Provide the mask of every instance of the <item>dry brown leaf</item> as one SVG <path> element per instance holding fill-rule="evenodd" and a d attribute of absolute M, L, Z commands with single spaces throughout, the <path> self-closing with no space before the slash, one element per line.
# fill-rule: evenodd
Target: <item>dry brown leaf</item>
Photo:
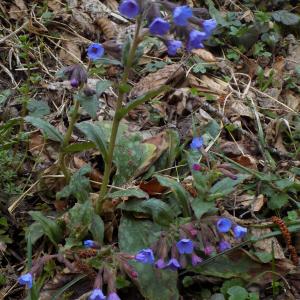
<path fill-rule="evenodd" d="M 195 49 L 191 51 L 193 52 L 192 53 L 198 56 L 203 60 L 206 62 L 216 62 L 217 60 L 215 56 L 209 51 L 205 49 Z"/>
<path fill-rule="evenodd" d="M 272 238 L 265 239 L 257 242 L 253 244 L 253 246 L 257 251 L 261 251 L 269 253 L 272 253 L 274 247 L 274 258 L 277 259 L 285 259 L 285 256 L 282 248 L 278 241 L 275 237 L 270 237 Z M 251 234 L 255 237 L 260 237 L 267 234 L 271 233 L 271 229 L 269 228 L 251 228 Z"/>
<path fill-rule="evenodd" d="M 73 20 L 72 20 L 77 30 L 77 28 L 81 29 L 84 33 L 95 34 L 96 32 L 96 28 L 94 24 L 93 19 L 86 13 L 81 10 L 75 8 L 73 9 L 72 10 L 72 16 Z"/>
<path fill-rule="evenodd" d="M 117 27 L 116 23 L 115 23 L 106 17 L 101 17 L 96 20 L 96 24 L 98 25 L 100 29 L 103 33 L 106 39 L 115 39 L 115 38 L 117 34 Z"/>
<path fill-rule="evenodd" d="M 164 187 L 161 185 L 160 184 L 156 178 L 154 178 L 147 182 L 144 182 L 146 181 L 141 182 L 139 186 L 141 190 L 142 190 L 149 194 L 149 196 L 156 196 L 159 194 L 160 194 L 166 190 L 166 187 Z"/>
<path fill-rule="evenodd" d="M 77 39 L 70 35 L 63 35 L 62 38 L 63 39 L 62 44 L 62 48 L 60 49 L 59 56 L 62 61 L 65 65 L 71 65 L 80 61 L 81 61 L 81 56 L 80 43 L 78 43 Z"/>
<path fill-rule="evenodd" d="M 244 194 L 236 198 L 236 201 L 241 207 L 246 208 L 252 207 L 253 211 L 256 212 L 260 211 L 261 209 L 264 205 L 266 201 L 265 200 L 264 195 L 261 194 L 256 197 L 257 196 L 253 195 Z"/>
<path fill-rule="evenodd" d="M 254 170 L 257 170 L 257 165 L 258 161 L 253 156 L 249 155 L 242 155 L 232 159 L 237 162 L 243 166 Z"/>
<path fill-rule="evenodd" d="M 188 78 L 189 86 L 193 87 L 197 87 L 200 91 L 207 92 L 219 95 L 223 95 L 228 93 L 227 89 L 229 84 L 219 79 L 211 77 L 204 75 L 199 78 L 189 73 Z"/>
<path fill-rule="evenodd" d="M 130 94 L 130 98 L 135 98 L 142 95 L 151 90 L 157 89 L 158 88 L 164 85 L 169 83 L 173 85 L 177 83 L 179 79 L 183 77 L 185 73 L 183 67 L 179 64 L 171 64 L 173 65 L 168 65 L 154 73 L 150 73 L 150 74 L 143 78 L 135 85 Z"/>
<path fill-rule="evenodd" d="M 169 146 L 167 134 L 166 132 L 162 132 L 157 135 L 149 138 L 143 141 L 143 143 L 147 144 L 151 144 L 155 146 L 155 150 L 150 159 L 147 159 L 147 161 L 139 167 L 136 173 L 135 172 L 135 177 L 139 176 L 139 175 L 144 173 L 162 154 Z"/>
<path fill-rule="evenodd" d="M 119 3 L 115 0 L 106 0 L 105 2 L 108 8 L 109 8 L 113 11 L 117 11 L 119 6 Z"/>
<path fill-rule="evenodd" d="M 48 0 L 47 3 L 48 7 L 55 13 L 59 13 L 61 11 L 62 7 L 61 0 Z"/>
<path fill-rule="evenodd" d="M 299 112 L 300 110 L 300 97 L 299 93 L 297 94 L 294 92 L 290 90 L 287 90 L 282 96 L 282 97 L 285 101 L 286 105 L 292 109 Z"/>

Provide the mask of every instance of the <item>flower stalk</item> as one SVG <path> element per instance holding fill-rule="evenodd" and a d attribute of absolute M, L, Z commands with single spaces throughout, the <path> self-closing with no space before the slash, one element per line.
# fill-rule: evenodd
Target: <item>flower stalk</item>
<path fill-rule="evenodd" d="M 138 16 L 137 20 L 135 33 L 134 37 L 128 56 L 127 61 L 122 78 L 120 83 L 119 88 L 116 106 L 116 110 L 113 121 L 111 134 L 109 143 L 107 160 L 105 163 L 105 169 L 98 200 L 96 204 L 96 211 L 100 214 L 102 210 L 103 203 L 105 199 L 107 192 L 112 165 L 114 151 L 118 130 L 122 117 L 120 117 L 120 111 L 123 106 L 124 97 L 126 92 L 124 91 L 123 87 L 127 82 L 130 72 L 135 56 L 136 51 L 140 41 L 139 35 L 142 25 L 142 18 Z"/>
<path fill-rule="evenodd" d="M 70 122 L 62 143 L 61 148 L 58 159 L 58 164 L 64 176 L 67 183 L 70 181 L 70 173 L 66 165 L 65 160 L 66 153 L 64 152 L 64 148 L 69 145 L 69 144 L 74 127 L 79 115 L 79 109 L 80 105 L 78 100 L 74 100 L 74 108 L 70 115 Z"/>

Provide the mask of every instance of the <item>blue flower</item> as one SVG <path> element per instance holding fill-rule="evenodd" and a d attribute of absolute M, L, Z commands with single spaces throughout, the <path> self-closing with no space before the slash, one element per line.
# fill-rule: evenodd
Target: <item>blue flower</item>
<path fill-rule="evenodd" d="M 198 149 L 202 148 L 204 141 L 203 142 L 203 137 L 199 136 L 201 137 L 194 137 L 190 145 L 190 148 L 194 150 L 200 150 Z"/>
<path fill-rule="evenodd" d="M 96 245 L 96 243 L 92 240 L 85 240 L 83 243 L 85 248 L 94 248 Z"/>
<path fill-rule="evenodd" d="M 210 20 L 205 20 L 202 25 L 203 27 L 203 29 L 208 36 L 210 36 L 217 26 L 217 24 L 216 20 L 212 19 L 208 19 Z"/>
<path fill-rule="evenodd" d="M 170 269 L 175 271 L 176 270 L 180 268 L 181 268 L 180 264 L 176 258 L 171 258 L 167 264 L 166 267 Z"/>
<path fill-rule="evenodd" d="M 168 51 L 168 55 L 173 56 L 175 56 L 177 52 L 177 50 L 181 48 L 182 46 L 182 42 L 178 40 L 169 40 L 167 43 Z"/>
<path fill-rule="evenodd" d="M 200 164 L 196 163 L 192 165 L 192 169 L 195 171 L 201 171 L 202 168 Z"/>
<path fill-rule="evenodd" d="M 182 254 L 191 254 L 193 251 L 193 242 L 189 239 L 182 239 L 176 243 L 176 247 L 177 247 L 179 253 Z"/>
<path fill-rule="evenodd" d="M 194 253 L 192 255 L 192 265 L 195 266 L 199 264 L 203 261 L 203 259 Z"/>
<path fill-rule="evenodd" d="M 229 231 L 231 229 L 232 223 L 229 219 L 225 218 L 220 218 L 217 223 L 217 230 L 221 233 L 225 233 Z"/>
<path fill-rule="evenodd" d="M 162 259 L 157 260 L 155 264 L 155 267 L 159 269 L 164 269 L 166 267 L 166 263 L 165 263 L 164 259 L 160 258 Z"/>
<path fill-rule="evenodd" d="M 173 12 L 173 19 L 175 24 L 179 26 L 184 26 L 188 25 L 188 20 L 193 14 L 191 8 L 187 6 L 179 6 L 175 8 Z"/>
<path fill-rule="evenodd" d="M 88 47 L 87 52 L 88 58 L 93 61 L 101 58 L 104 54 L 104 49 L 102 45 L 97 43 L 93 43 Z"/>
<path fill-rule="evenodd" d="M 136 17 L 139 13 L 139 6 L 137 2 L 138 1 L 132 0 L 123 0 L 120 5 L 119 8 L 120 13 L 124 16 L 129 17 L 127 18 L 132 18 Z"/>
<path fill-rule="evenodd" d="M 154 256 L 153 251 L 149 248 L 145 249 L 143 249 L 138 252 L 135 256 L 135 260 L 144 264 L 153 264 L 154 262 Z"/>
<path fill-rule="evenodd" d="M 103 293 L 101 289 L 97 288 L 96 288 L 91 292 L 93 293 L 89 296 L 89 300 L 105 300 L 106 298 Z"/>
<path fill-rule="evenodd" d="M 33 284 L 33 278 L 31 273 L 27 273 L 23 275 L 21 275 L 18 279 L 18 283 L 22 285 L 26 285 L 27 287 L 31 289 Z"/>
<path fill-rule="evenodd" d="M 190 50 L 195 49 L 204 48 L 204 45 L 202 44 L 205 39 L 207 39 L 207 35 L 205 32 L 201 32 L 197 30 L 192 30 L 189 34 L 189 39 L 187 47 L 189 51 Z"/>
<path fill-rule="evenodd" d="M 107 298 L 107 300 L 121 300 L 119 296 L 118 296 L 116 292 L 113 292 L 109 294 Z"/>
<path fill-rule="evenodd" d="M 233 230 L 235 238 L 239 239 L 244 237 L 247 233 L 247 228 L 237 225 L 233 228 Z"/>
<path fill-rule="evenodd" d="M 214 252 L 214 248 L 210 245 L 207 245 L 204 249 L 204 251 L 205 255 L 209 256 Z"/>
<path fill-rule="evenodd" d="M 163 19 L 159 17 L 156 17 L 152 22 L 149 27 L 150 33 L 154 35 L 158 35 L 162 36 L 166 34 L 169 30 L 170 28 L 170 24 L 166 21 Z"/>
<path fill-rule="evenodd" d="M 224 240 L 222 240 L 221 242 L 220 240 L 219 247 L 219 251 L 222 252 L 231 248 L 231 247 L 230 243 Z"/>

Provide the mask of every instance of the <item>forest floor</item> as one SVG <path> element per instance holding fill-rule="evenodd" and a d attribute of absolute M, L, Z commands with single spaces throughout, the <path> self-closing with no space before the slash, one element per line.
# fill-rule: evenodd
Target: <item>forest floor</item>
<path fill-rule="evenodd" d="M 214 18 L 219 24 L 203 49 L 181 50 L 174 56 L 169 56 L 164 42 L 153 36 L 146 37 L 138 50 L 139 56 L 130 72 L 127 84 L 118 87 L 128 46 L 135 29 L 134 20 L 122 16 L 118 10 L 119 0 L 1 0 L 0 8 L 0 299 L 87 299 L 93 289 L 100 287 L 106 295 L 116 290 L 121 299 L 186 300 L 300 299 L 300 271 L 298 257 L 300 249 L 300 6 L 298 1 L 223 0 L 185 1 L 175 5 L 188 5 L 203 19 Z M 121 122 L 113 155 L 113 167 L 109 179 L 109 189 L 100 213 L 96 208 L 104 172 L 117 95 L 122 90 L 126 95 L 123 106 L 139 98 L 141 104 L 128 112 Z M 139 250 L 152 248 L 156 259 L 177 259 L 181 266 L 176 271 L 141 263 L 134 256 Z M 65 68 L 73 65 L 86 67 L 89 77 L 82 93 L 70 85 Z M 87 57 L 87 49 L 94 41 L 105 46 L 105 56 L 91 64 Z M 81 103 L 76 124 L 68 142 L 64 143 L 74 109 L 73 103 Z M 32 289 L 19 284 L 20 276 L 29 272 L 35 277 Z M 183 239 L 193 243 L 193 253 L 182 254 L 177 242 Z M 71 179 L 66 178 L 61 161 L 62 156 Z M 230 228 L 226 231 L 220 222 L 230 222 Z M 248 233 L 237 237 L 237 227 Z M 116 45 L 124 46 L 122 54 L 114 49 Z"/>

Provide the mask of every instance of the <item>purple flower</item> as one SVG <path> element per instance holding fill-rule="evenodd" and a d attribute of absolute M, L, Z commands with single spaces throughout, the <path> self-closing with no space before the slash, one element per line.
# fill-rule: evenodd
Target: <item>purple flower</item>
<path fill-rule="evenodd" d="M 188 18 L 192 17 L 193 14 L 191 8 L 187 6 L 179 6 L 175 8 L 173 12 L 173 19 L 175 24 L 179 26 L 184 26 L 188 25 Z"/>
<path fill-rule="evenodd" d="M 233 228 L 234 235 L 236 239 L 239 239 L 244 237 L 247 233 L 247 228 L 237 225 Z"/>
<path fill-rule="evenodd" d="M 207 40 L 207 35 L 205 32 L 201 32 L 197 30 L 192 30 L 189 35 L 189 39 L 187 47 L 189 51 L 190 50 L 195 49 L 204 48 L 204 46 L 202 43 L 206 38 Z"/>
<path fill-rule="evenodd" d="M 182 42 L 178 40 L 169 40 L 167 43 L 168 51 L 168 55 L 173 56 L 175 56 L 177 52 L 178 49 L 182 47 Z"/>
<path fill-rule="evenodd" d="M 203 261 L 203 259 L 194 253 L 192 255 L 192 265 L 195 266 L 199 264 Z"/>
<path fill-rule="evenodd" d="M 79 85 L 79 81 L 76 79 L 74 78 L 70 80 L 70 83 L 73 88 L 77 88 Z"/>
<path fill-rule="evenodd" d="M 193 163 L 192 169 L 195 171 L 200 171 L 202 168 L 200 164 L 195 163 L 194 165 Z"/>
<path fill-rule="evenodd" d="M 88 47 L 87 52 L 88 58 L 93 61 L 101 58 L 104 54 L 104 49 L 102 45 L 98 43 L 93 43 Z"/>
<path fill-rule="evenodd" d="M 124 16 L 129 18 L 133 18 L 137 16 L 139 13 L 139 6 L 136 0 L 123 0 L 120 5 L 119 8 L 120 13 Z"/>
<path fill-rule="evenodd" d="M 150 33 L 154 35 L 158 35 L 162 36 L 166 34 L 169 30 L 170 28 L 170 24 L 166 21 L 163 19 L 159 17 L 156 17 L 152 22 L 149 27 Z"/>
<path fill-rule="evenodd" d="M 138 252 L 135 256 L 135 260 L 144 264 L 153 264 L 154 262 L 154 255 L 152 249 L 148 248 L 147 249 L 143 249 Z"/>
<path fill-rule="evenodd" d="M 190 145 L 191 149 L 196 150 L 200 150 L 198 149 L 202 148 L 203 144 L 203 137 L 199 136 L 201 137 L 194 137 Z"/>
<path fill-rule="evenodd" d="M 31 289 L 33 284 L 33 278 L 31 273 L 27 273 L 22 275 L 18 278 L 18 283 L 22 285 L 26 285 L 29 289 Z"/>
<path fill-rule="evenodd" d="M 214 248 L 211 246 L 209 245 L 205 247 L 204 250 L 205 255 L 209 256 L 214 252 Z"/>
<path fill-rule="evenodd" d="M 106 298 L 103 293 L 101 289 L 97 288 L 96 288 L 91 292 L 93 293 L 89 296 L 89 300 L 105 300 Z"/>
<path fill-rule="evenodd" d="M 225 218 L 220 218 L 217 223 L 217 230 L 221 233 L 225 233 L 229 231 L 231 229 L 232 223 L 229 219 Z"/>
<path fill-rule="evenodd" d="M 176 258 L 171 258 L 167 264 L 166 267 L 170 269 L 175 271 L 181 267 L 180 264 Z"/>
<path fill-rule="evenodd" d="M 121 300 L 119 296 L 118 296 L 116 292 L 113 292 L 109 294 L 107 298 L 107 300 Z"/>
<path fill-rule="evenodd" d="M 191 254 L 193 251 L 193 242 L 189 239 L 182 239 L 176 243 L 176 247 L 177 247 L 179 253 L 182 254 Z"/>
<path fill-rule="evenodd" d="M 208 36 L 210 36 L 217 26 L 217 24 L 216 20 L 212 19 L 208 19 L 210 20 L 205 20 L 202 25 L 203 27 L 203 29 Z"/>
<path fill-rule="evenodd" d="M 219 247 L 219 251 L 222 252 L 231 248 L 231 247 L 230 243 L 224 240 L 222 240 L 221 242 L 220 240 Z"/>
<path fill-rule="evenodd" d="M 157 260 L 155 264 L 155 267 L 159 269 L 164 269 L 166 266 L 166 262 L 165 264 L 164 259 L 160 258 L 162 259 Z"/>
<path fill-rule="evenodd" d="M 95 241 L 91 240 L 85 240 L 83 243 L 85 248 L 92 248 L 96 247 L 96 245 Z"/>

